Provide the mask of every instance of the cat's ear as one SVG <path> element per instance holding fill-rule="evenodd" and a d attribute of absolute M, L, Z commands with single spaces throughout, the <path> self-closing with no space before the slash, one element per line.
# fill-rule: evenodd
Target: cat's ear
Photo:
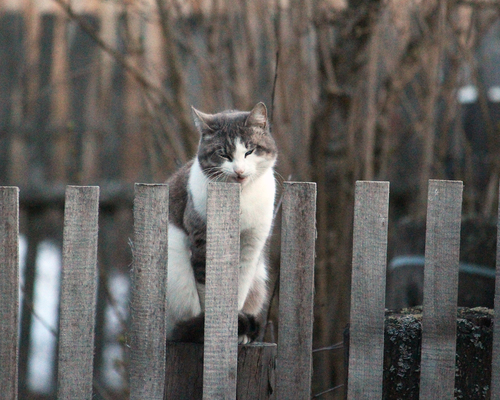
<path fill-rule="evenodd" d="M 195 124 L 201 134 L 202 133 L 207 130 L 209 131 L 213 131 L 213 130 L 210 126 L 213 121 L 213 115 L 204 113 L 196 109 L 192 106 L 191 109 L 192 107 L 193 116 Z"/>
<path fill-rule="evenodd" d="M 252 126 L 262 128 L 266 128 L 267 124 L 267 109 L 264 103 L 259 102 L 252 110 L 246 120 L 245 126 Z"/>

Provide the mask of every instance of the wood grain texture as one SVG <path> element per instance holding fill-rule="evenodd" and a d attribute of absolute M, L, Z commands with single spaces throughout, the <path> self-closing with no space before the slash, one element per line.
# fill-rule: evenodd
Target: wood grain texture
<path fill-rule="evenodd" d="M 276 394 L 276 370 L 277 346 L 273 343 L 255 343 L 247 345 L 238 346 L 238 364 L 237 397 L 238 400 L 266 400 L 277 399 Z"/>
<path fill-rule="evenodd" d="M 306 183 L 284 182 L 281 253 L 279 315 L 277 381 L 277 399 L 309 399 L 311 390 L 312 358 L 312 339 L 314 288 L 314 273 L 316 226 L 316 183 Z"/>
<path fill-rule="evenodd" d="M 500 310 L 500 184 L 499 186 L 499 205 L 497 217 L 497 242 L 496 265 L 495 291 L 494 306 L 496 319 L 495 320 L 493 338 L 492 364 L 491 383 L 491 400 L 500 400 L 500 324 L 499 320 Z"/>
<path fill-rule="evenodd" d="M 238 346 L 237 386 L 237 400 L 267 400 L 276 399 L 275 373 L 276 365 L 276 355 L 277 349 L 276 344 L 262 343 L 247 345 Z M 200 400 L 203 396 L 203 345 L 194 343 L 181 343 L 169 342 L 166 349 L 168 362 L 166 373 L 165 400 L 178 399 Z"/>
<path fill-rule="evenodd" d="M 18 319 L 19 297 L 19 193 L 18 187 L 0 187 L 0 367 L 0 385 L 1 389 L 0 398 L 9 399 L 18 399 Z"/>
<path fill-rule="evenodd" d="M 167 185 L 155 185 L 135 184 L 134 216 L 134 253 L 130 309 L 131 313 L 130 338 L 130 398 L 134 400 L 151 399 L 163 399 L 164 393 L 165 371 L 167 263 L 168 259 L 168 209 L 169 189 Z"/>
<path fill-rule="evenodd" d="M 238 274 L 240 255 L 240 184 L 210 183 L 208 188 L 207 211 L 207 250 L 206 254 L 205 335 L 203 393 L 203 399 L 209 400 L 216 399 L 236 399 L 237 353 Z"/>
<path fill-rule="evenodd" d="M 356 181 L 353 238 L 353 250 L 350 319 L 350 337 L 348 377 L 348 399 L 382 399 L 384 332 L 385 286 L 387 258 L 387 238 L 389 194 L 389 182 L 380 182 Z"/>
<path fill-rule="evenodd" d="M 58 379 L 57 398 L 71 400 L 92 398 L 93 361 L 94 345 L 94 321 L 96 301 L 97 273 L 96 269 L 97 253 L 99 187 L 68 186 L 66 192 L 66 200 L 65 209 L 60 303 Z"/>
<path fill-rule="evenodd" d="M 428 196 L 424 280 L 421 366 L 420 399 L 454 399 L 456 347 L 457 306 L 460 236 L 463 183 L 458 181 L 445 181 L 429 180 Z"/>

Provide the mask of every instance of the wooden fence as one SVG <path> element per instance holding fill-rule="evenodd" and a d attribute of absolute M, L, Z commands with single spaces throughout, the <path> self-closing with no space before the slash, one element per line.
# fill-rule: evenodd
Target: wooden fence
<path fill-rule="evenodd" d="M 207 206 L 207 258 L 206 325 L 205 346 L 165 343 L 165 316 L 167 245 L 168 185 L 136 184 L 134 209 L 135 229 L 130 331 L 130 399 L 175 399 L 179 398 L 228 399 L 309 399 L 311 394 L 312 338 L 316 184 L 286 182 L 284 186 L 278 345 L 260 344 L 237 347 L 237 276 L 235 267 L 239 259 L 239 187 L 234 184 L 210 184 Z M 420 399 L 454 399 L 456 388 L 457 297 L 461 211 L 463 184 L 457 181 L 431 181 L 429 183 L 420 373 L 418 389 Z M 352 286 L 347 395 L 348 399 L 383 399 L 385 294 L 389 182 L 356 182 Z M 58 399 L 91 399 L 92 393 L 93 318 L 95 313 L 96 265 L 99 188 L 68 186 L 66 193 L 63 253 L 63 267 L 59 332 Z M 17 399 L 18 228 L 18 188 L 4 186 L 0 191 L 0 351 L 2 398 Z M 480 398 L 500 399 L 500 329 L 494 329 L 490 386 Z M 497 267 L 495 309 L 500 308 L 500 279 Z M 500 251 L 497 249 L 497 266 L 500 261 Z"/>
<path fill-rule="evenodd" d="M 134 205 L 135 231 L 132 279 L 130 338 L 130 399 L 190 398 L 181 386 L 197 386 L 186 382 L 186 368 L 171 368 L 180 360 L 169 357 L 182 346 L 166 346 L 166 326 L 165 315 L 168 229 L 168 185 L 148 185 L 136 184 Z M 316 185 L 311 183 L 284 183 L 283 224 L 286 232 L 282 237 L 282 269 L 279 336 L 277 356 L 281 362 L 276 363 L 276 345 L 247 346 L 239 353 L 250 360 L 256 358 L 251 355 L 264 353 L 268 362 L 264 367 L 268 378 L 265 385 L 266 398 L 308 397 L 311 390 L 314 261 Z M 251 399 L 255 390 L 249 369 L 258 363 L 238 362 L 236 265 L 239 261 L 239 186 L 235 184 L 210 184 L 207 208 L 207 246 L 206 325 L 202 390 L 204 399 L 233 398 Z M 93 377 L 94 317 L 96 312 L 98 211 L 99 207 L 99 187 L 69 185 L 66 191 L 59 332 L 57 399 L 92 399 Z M 18 316 L 19 258 L 18 251 L 19 219 L 19 188 L 3 186 L 0 190 L 0 316 L 0 372 L 1 398 L 17 399 Z M 237 378 L 240 374 L 248 384 L 237 387 Z M 181 356 L 181 361 L 190 360 Z"/>
<path fill-rule="evenodd" d="M 409 336 L 421 334 L 420 359 L 416 368 L 416 388 L 411 388 L 410 382 L 403 382 L 396 397 L 387 396 L 389 389 L 384 368 L 384 336 L 387 340 L 389 322 L 384 313 L 385 303 L 386 261 L 389 191 L 389 182 L 356 182 L 352 281 L 351 286 L 351 315 L 348 345 L 348 399 L 413 398 L 427 399 L 482 398 L 500 399 L 500 329 L 494 329 L 492 345 L 479 342 L 478 347 L 485 346 L 493 351 L 491 367 L 476 356 L 467 360 L 477 365 L 456 365 L 460 355 L 457 351 L 457 304 L 461 214 L 463 182 L 430 180 L 428 194 L 424 280 L 423 314 L 421 322 L 411 317 L 407 319 L 405 327 L 408 331 L 405 343 L 401 341 L 396 352 L 400 355 L 406 351 L 407 365 L 402 369 L 412 367 L 409 358 L 413 357 Z M 476 385 L 479 389 L 475 395 L 463 395 L 457 388 L 463 385 L 466 378 L 460 375 L 463 369 L 467 369 L 477 376 L 486 375 L 484 389 L 476 382 L 468 382 L 471 386 Z M 495 309 L 500 309 L 500 279 L 499 275 L 500 253 L 497 245 L 497 261 Z M 409 325 L 416 321 L 419 326 L 417 334 Z M 397 360 L 392 360 L 392 365 L 397 364 Z M 482 370 L 473 371 L 476 366 Z M 491 370 L 491 384 L 488 376 Z M 487 359 L 491 354 L 482 355 Z M 496 241 L 500 243 L 500 233 Z"/>

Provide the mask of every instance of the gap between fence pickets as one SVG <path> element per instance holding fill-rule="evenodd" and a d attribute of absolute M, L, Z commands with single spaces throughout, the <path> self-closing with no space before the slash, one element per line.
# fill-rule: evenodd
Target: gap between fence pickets
<path fill-rule="evenodd" d="M 15 187 L 0 187 L 0 367 L 0 386 L 2 390 L 2 397 L 10 399 L 17 399 L 18 393 L 18 322 L 19 292 L 19 189 Z"/>

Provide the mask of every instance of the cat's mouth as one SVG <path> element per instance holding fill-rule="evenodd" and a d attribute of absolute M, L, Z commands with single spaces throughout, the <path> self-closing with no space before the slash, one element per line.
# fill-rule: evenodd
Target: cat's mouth
<path fill-rule="evenodd" d="M 248 177 L 238 175 L 234 177 L 233 176 L 234 181 L 241 184 L 245 183 L 248 179 Z"/>

